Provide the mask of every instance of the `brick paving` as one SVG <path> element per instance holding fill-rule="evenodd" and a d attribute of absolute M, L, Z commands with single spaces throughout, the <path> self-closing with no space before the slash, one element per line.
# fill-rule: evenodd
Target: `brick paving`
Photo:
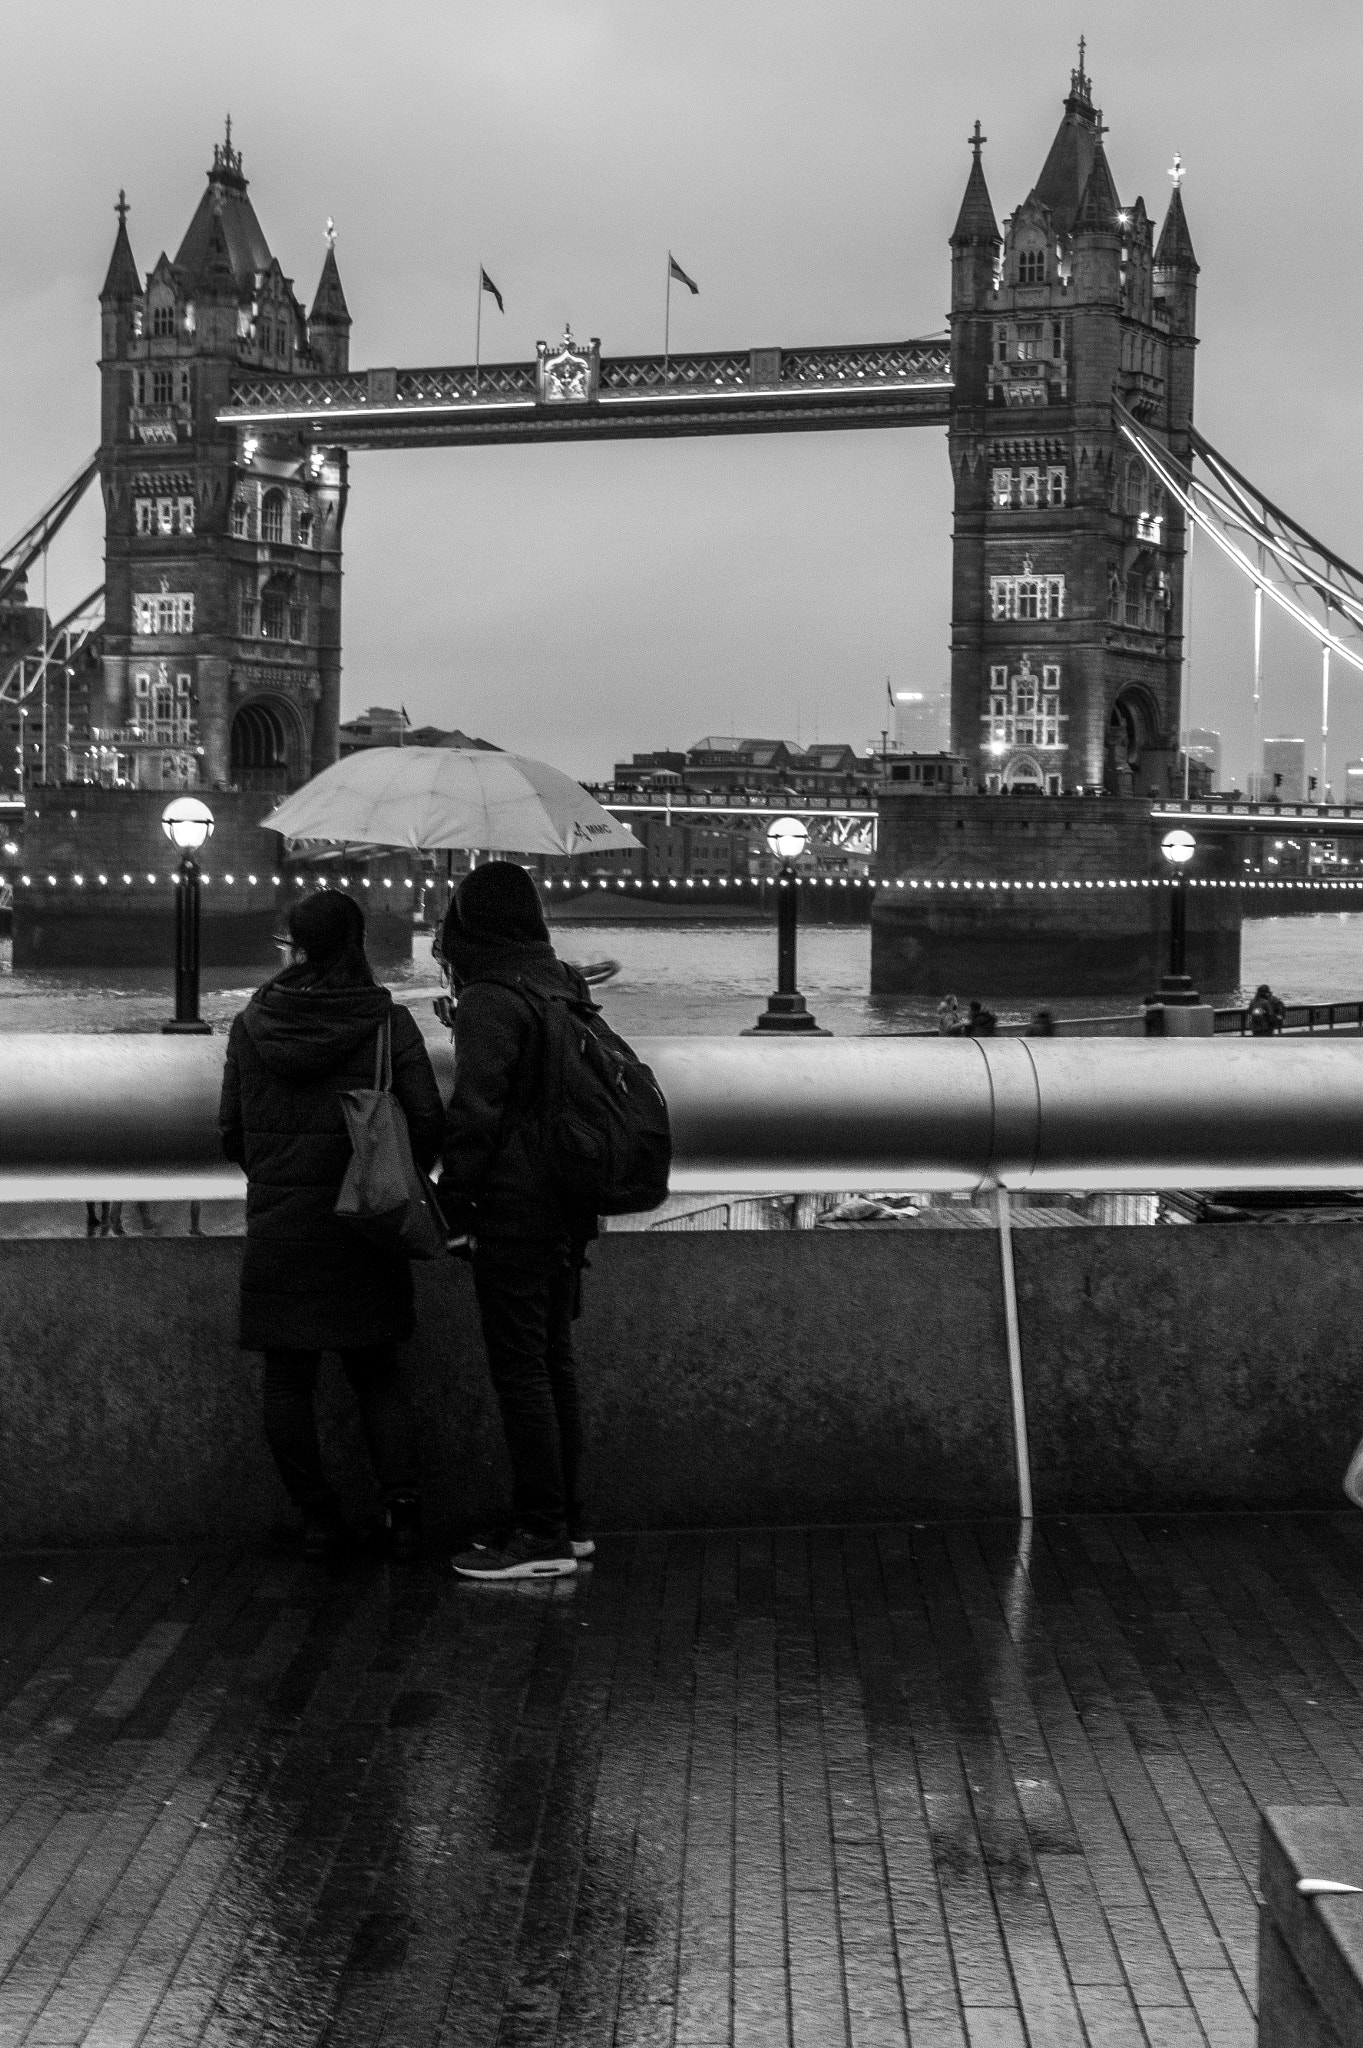
<path fill-rule="evenodd" d="M 461 1586 L 431 1564 L 402 1574 L 371 1558 L 334 1572 L 275 1555 L 196 1548 L 0 1558 L 0 2048 L 181 2048 L 187 2043 L 468 2048 L 1020 2048 L 1232 2048 L 1253 2042 L 1258 1811 L 1267 1803 L 1363 1803 L 1363 1517 L 1048 1519 L 1022 1541 L 1008 1524 L 966 1522 L 872 1529 L 610 1536 L 577 1581 L 518 1590 Z"/>

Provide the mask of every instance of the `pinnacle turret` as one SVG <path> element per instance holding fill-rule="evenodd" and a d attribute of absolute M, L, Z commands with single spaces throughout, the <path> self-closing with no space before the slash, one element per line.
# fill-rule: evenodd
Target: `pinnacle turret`
<path fill-rule="evenodd" d="M 309 327 L 322 326 L 349 329 L 352 324 L 340 279 L 335 254 L 334 237 L 328 222 L 328 246 L 309 320 Z"/>
<path fill-rule="evenodd" d="M 957 222 L 950 239 L 952 248 L 983 244 L 998 246 L 1001 238 L 982 166 L 981 151 L 986 139 L 981 133 L 978 119 L 969 141 L 974 153 L 972 165 Z"/>
<path fill-rule="evenodd" d="M 1178 270 L 1196 275 L 1199 269 L 1192 246 L 1181 196 L 1180 183 L 1176 182 L 1155 253 L 1155 264 L 1159 269 Z"/>
<path fill-rule="evenodd" d="M 108 271 L 100 295 L 101 304 L 125 303 L 141 295 L 142 284 L 132 253 L 126 226 L 126 217 L 129 209 L 124 192 L 120 189 L 119 200 L 115 208 L 119 218 L 119 225 Z"/>
<path fill-rule="evenodd" d="M 1116 232 L 1119 226 L 1118 217 L 1122 210 L 1119 195 L 1099 136 L 1096 140 L 1091 168 L 1073 224 L 1075 234 L 1087 232 Z"/>

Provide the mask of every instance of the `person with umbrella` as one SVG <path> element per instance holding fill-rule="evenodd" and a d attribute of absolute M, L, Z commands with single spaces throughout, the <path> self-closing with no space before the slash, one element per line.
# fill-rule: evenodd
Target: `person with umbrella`
<path fill-rule="evenodd" d="M 568 996 L 590 1001 L 583 977 L 557 960 L 533 881 L 515 862 L 491 861 L 472 871 L 461 883 L 444 921 L 437 949 L 456 993 L 454 1091 L 447 1109 L 439 1197 L 453 1236 L 471 1238 L 474 1280 L 492 1384 L 499 1403 L 514 1482 L 510 1526 L 489 1534 L 454 1559 L 455 1573 L 472 1580 L 510 1581 L 571 1575 L 595 1547 L 585 1529 L 580 1488 L 582 1430 L 572 1340 L 586 1244 L 597 1235 L 597 1217 L 570 1212 L 549 1174 L 538 1129 L 544 1077 L 543 1004 Z"/>

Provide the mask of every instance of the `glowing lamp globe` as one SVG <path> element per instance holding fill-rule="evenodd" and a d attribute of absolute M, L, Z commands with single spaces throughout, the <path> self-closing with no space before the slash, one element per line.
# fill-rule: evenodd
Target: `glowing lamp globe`
<path fill-rule="evenodd" d="M 180 796 L 168 803 L 162 812 L 162 829 L 168 839 L 182 853 L 192 853 L 200 850 L 214 831 L 214 817 L 208 806 L 199 799 L 188 796 Z"/>
<path fill-rule="evenodd" d="M 1177 867 L 1183 866 L 1193 858 L 1196 848 L 1196 842 L 1192 834 L 1180 827 L 1166 833 L 1161 843 L 1161 851 L 1165 859 Z"/>
<path fill-rule="evenodd" d="M 808 842 L 808 829 L 801 820 L 792 816 L 783 816 L 773 821 L 767 831 L 767 842 L 772 853 L 783 862 L 793 862 L 804 852 Z"/>

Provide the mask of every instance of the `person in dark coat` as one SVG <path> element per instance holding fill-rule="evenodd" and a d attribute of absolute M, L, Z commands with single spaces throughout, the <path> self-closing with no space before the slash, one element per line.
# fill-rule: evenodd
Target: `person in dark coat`
<path fill-rule="evenodd" d="M 511 1529 L 494 1533 L 454 1560 L 461 1577 L 513 1579 L 569 1575 L 595 1547 L 585 1532 L 579 1488 L 582 1432 L 570 1327 L 578 1309 L 585 1246 L 596 1234 L 597 1218 L 572 1213 L 559 1197 L 542 1156 L 539 1121 L 543 1102 L 544 1004 L 568 996 L 590 1003 L 587 985 L 552 949 L 533 879 L 516 863 L 493 861 L 473 870 L 460 885 L 443 925 L 438 951 L 456 993 L 454 1090 L 446 1115 L 439 1198 L 452 1230 L 471 1234 L 473 1273 L 491 1379 L 499 1404 L 514 1477 Z"/>
<path fill-rule="evenodd" d="M 293 907 L 287 918 L 290 965 L 263 986 L 231 1024 L 219 1114 L 224 1153 L 247 1171 L 246 1243 L 241 1275 L 240 1345 L 264 1353 L 263 1405 L 266 1436 L 287 1490 L 304 1517 L 304 1550 L 324 1556 L 346 1539 L 340 1507 L 322 1468 L 312 1404 L 321 1351 L 336 1351 L 357 1398 L 368 1451 L 384 1493 L 391 1545 L 396 1555 L 414 1555 L 421 1546 L 414 1417 L 398 1382 L 396 1345 L 415 1329 L 409 1262 L 398 1252 L 364 1238 L 335 1215 L 333 1207 L 353 1153 L 339 1098 L 343 1090 L 374 1087 L 376 1040 L 385 1021 L 391 1026 L 392 1088 L 404 1110 L 416 1164 L 427 1171 L 439 1152 L 444 1111 L 417 1023 L 375 980 L 364 953 L 364 916 L 352 897 L 322 890 Z"/>

